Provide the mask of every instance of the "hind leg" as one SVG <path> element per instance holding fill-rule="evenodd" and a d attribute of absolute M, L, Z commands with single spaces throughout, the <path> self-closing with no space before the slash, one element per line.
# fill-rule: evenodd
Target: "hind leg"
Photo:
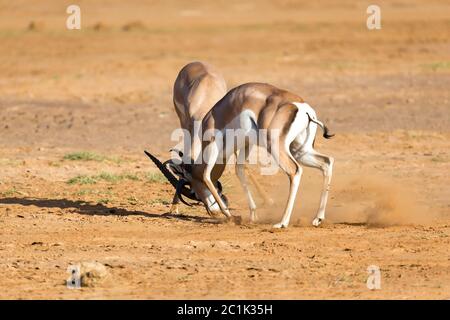
<path fill-rule="evenodd" d="M 236 153 L 236 164 L 235 168 L 236 174 L 245 193 L 247 197 L 248 202 L 250 211 L 250 221 L 255 222 L 257 218 L 256 211 L 256 204 L 253 198 L 250 190 L 248 184 L 245 174 L 245 168 L 244 164 L 247 160 L 249 155 L 250 149 L 247 145 L 239 151 L 239 156 Z M 241 152 L 245 152 L 244 157 L 240 155 Z"/>
<path fill-rule="evenodd" d="M 299 186 L 302 173 L 302 169 L 290 154 L 286 153 L 282 153 L 279 158 L 278 162 L 281 168 L 285 171 L 289 178 L 290 183 L 289 196 L 281 222 L 274 225 L 273 228 L 287 228 L 289 224 L 290 219 L 294 206 L 295 200 Z"/>
<path fill-rule="evenodd" d="M 249 176 L 250 180 L 260 196 L 262 197 L 263 201 L 263 206 L 267 204 L 271 206 L 275 203 L 273 199 L 269 196 L 266 193 L 261 187 L 259 183 L 255 178 L 254 176 L 250 174 Z"/>
<path fill-rule="evenodd" d="M 325 217 L 325 210 L 327 202 L 331 179 L 334 160 L 332 157 L 321 154 L 317 152 L 313 149 L 303 154 L 298 160 L 302 164 L 309 167 L 316 168 L 322 171 L 324 179 L 323 184 L 321 195 L 319 208 L 315 219 L 313 220 L 312 224 L 317 227 L 321 224 Z"/>

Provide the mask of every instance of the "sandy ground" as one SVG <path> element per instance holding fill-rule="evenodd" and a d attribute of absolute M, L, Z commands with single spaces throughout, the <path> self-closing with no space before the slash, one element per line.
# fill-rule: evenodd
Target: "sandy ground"
<path fill-rule="evenodd" d="M 230 1 L 170 1 L 78 1 L 82 11 L 82 31 L 65 30 L 66 8 L 72 1 L 46 1 L 31 4 L 27 1 L 0 1 L 0 275 L 0 299 L 128 298 L 196 298 L 379 299 L 450 298 L 450 149 L 450 3 L 443 1 L 378 1 L 382 11 L 382 30 L 369 32 L 365 26 L 367 3 L 355 1 L 325 1 L 303 2 L 285 0 L 252 2 Z M 270 226 L 280 219 L 287 196 L 287 179 L 281 173 L 271 178 L 258 176 L 256 167 L 248 169 L 277 203 L 269 207 L 258 197 L 260 223 L 250 224 L 245 200 L 230 168 L 222 178 L 234 214 L 244 217 L 243 225 L 214 223 L 202 207 L 182 207 L 180 215 L 167 214 L 173 191 L 143 154 L 145 148 L 166 159 L 173 144 L 169 134 L 179 125 L 171 101 L 171 88 L 179 68 L 193 60 L 209 61 L 222 71 L 230 88 L 246 81 L 265 81 L 297 93 L 313 106 L 336 135 L 332 140 L 317 139 L 317 149 L 335 157 L 336 162 L 326 222 L 318 229 L 310 225 L 319 201 L 321 174 L 305 169 L 291 226 L 285 230 L 274 230 Z M 71 290 L 65 287 L 68 265 L 95 260 L 106 265 L 110 277 L 94 287 Z M 381 269 L 381 290 L 367 290 L 367 267 L 376 264 Z M 90 151 L 92 158 L 73 159 L 71 153 Z"/>

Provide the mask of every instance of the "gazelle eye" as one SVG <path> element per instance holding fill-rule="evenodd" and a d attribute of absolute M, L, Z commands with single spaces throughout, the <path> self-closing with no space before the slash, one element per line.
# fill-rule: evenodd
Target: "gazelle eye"
<path fill-rule="evenodd" d="M 184 154 L 183 153 L 182 151 L 175 149 L 170 149 L 170 152 L 175 152 L 180 156 L 178 157 L 182 158 Z"/>

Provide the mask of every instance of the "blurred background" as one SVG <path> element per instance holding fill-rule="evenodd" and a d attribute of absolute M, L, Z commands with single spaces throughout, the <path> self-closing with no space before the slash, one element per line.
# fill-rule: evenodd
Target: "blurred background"
<path fill-rule="evenodd" d="M 110 0 L 76 1 L 81 9 L 81 30 L 66 29 L 67 8 L 74 1 L 46 0 L 38 1 L 0 1 L 0 118 L 4 125 L 0 126 L 0 142 L 4 145 L 22 145 L 77 146 L 84 144 L 93 147 L 142 147 L 150 142 L 148 132 L 163 132 L 155 142 L 161 148 L 169 143 L 168 133 L 178 125 L 171 101 L 172 85 L 180 68 L 188 62 L 196 60 L 209 62 L 222 71 L 230 88 L 249 81 L 268 82 L 299 94 L 315 108 L 331 127 L 341 132 L 425 129 L 448 130 L 450 55 L 450 1 L 378 1 L 381 11 L 382 30 L 368 30 L 366 25 L 368 1 L 300 1 L 288 0 L 266 1 L 143 1 L 131 0 L 126 2 Z"/>

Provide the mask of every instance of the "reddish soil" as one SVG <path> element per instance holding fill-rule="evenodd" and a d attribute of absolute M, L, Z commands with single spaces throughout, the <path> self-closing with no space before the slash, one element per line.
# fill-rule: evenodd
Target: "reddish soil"
<path fill-rule="evenodd" d="M 370 31 L 366 28 L 366 4 L 355 1 L 318 1 L 302 4 L 287 0 L 248 2 L 235 1 L 196 1 L 187 9 L 184 2 L 126 1 L 78 1 L 82 11 L 82 29 L 78 31 L 65 29 L 67 1 L 46 0 L 30 5 L 25 1 L 0 3 L 0 270 L 0 299 L 172 298 L 183 299 L 203 298 L 376 299 L 450 299 L 450 115 L 450 4 L 440 1 L 378 1 L 382 11 L 382 30 Z M 192 60 L 208 61 L 222 71 L 229 87 L 250 81 L 268 82 L 302 95 L 337 136 L 331 140 L 316 139 L 317 149 L 336 158 L 327 218 L 319 229 L 310 225 L 319 201 L 321 178 L 319 171 L 305 170 L 291 226 L 283 231 L 270 228 L 280 219 L 287 196 L 287 178 L 280 173 L 274 177 L 259 176 L 256 168 L 250 168 L 264 190 L 276 200 L 275 206 L 265 206 L 257 196 L 261 221 L 250 225 L 247 206 L 231 167 L 222 178 L 234 214 L 245 218 L 241 225 L 214 222 L 202 207 L 182 207 L 179 215 L 168 214 L 173 191 L 143 154 L 145 148 L 167 159 L 171 148 L 170 133 L 179 125 L 171 101 L 171 87 L 180 68 Z M 65 286 L 68 265 L 94 260 L 106 265 L 111 278 L 94 287 L 71 290 Z M 381 269 L 381 290 L 366 289 L 367 267 L 376 264 Z M 93 153 L 93 159 L 70 160 L 70 154 L 85 151 Z"/>

